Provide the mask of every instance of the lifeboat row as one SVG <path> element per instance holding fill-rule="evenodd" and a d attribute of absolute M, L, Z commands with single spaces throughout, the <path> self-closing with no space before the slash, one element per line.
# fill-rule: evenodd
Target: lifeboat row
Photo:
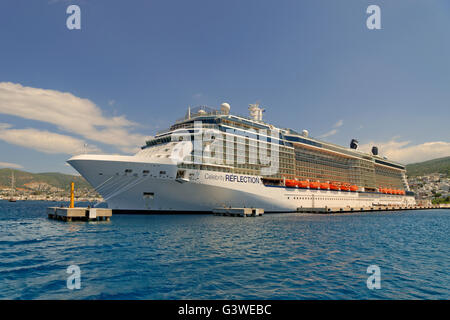
<path fill-rule="evenodd" d="M 285 186 L 288 187 L 308 188 L 312 189 L 333 190 L 340 191 L 338 190 L 348 191 L 352 191 L 354 192 L 358 190 L 358 186 L 354 185 L 347 184 L 333 183 L 319 182 L 299 181 L 290 179 L 286 179 L 285 182 Z"/>
<path fill-rule="evenodd" d="M 388 194 L 401 195 L 405 195 L 405 191 L 404 190 L 400 190 L 387 188 L 380 188 L 378 189 L 380 193 Z"/>

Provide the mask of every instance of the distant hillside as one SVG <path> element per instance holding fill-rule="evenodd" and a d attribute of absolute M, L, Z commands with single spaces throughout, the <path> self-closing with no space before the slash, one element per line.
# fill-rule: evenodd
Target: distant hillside
<path fill-rule="evenodd" d="M 447 174 L 447 176 L 450 176 L 450 157 L 444 157 L 423 162 L 406 165 L 407 175 L 410 176 L 417 176 L 429 174 L 434 173 L 440 173 Z"/>
<path fill-rule="evenodd" d="M 16 188 L 24 188 L 29 189 L 33 186 L 41 184 L 45 184 L 61 189 L 66 190 L 70 190 L 70 182 L 74 180 L 76 189 L 88 189 L 92 190 L 92 187 L 88 184 L 86 180 L 80 176 L 77 176 L 59 173 L 31 173 L 14 169 L 5 168 L 7 169 L 0 169 L 0 186 L 5 187 L 9 187 L 11 184 L 11 172 L 14 171 L 15 184 Z"/>

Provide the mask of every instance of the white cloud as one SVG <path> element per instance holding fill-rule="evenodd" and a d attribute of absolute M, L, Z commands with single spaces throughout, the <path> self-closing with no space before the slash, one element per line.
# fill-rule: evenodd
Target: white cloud
<path fill-rule="evenodd" d="M 338 120 L 333 126 L 334 129 L 331 130 L 317 137 L 320 138 L 324 138 L 329 137 L 335 135 L 338 131 L 337 127 L 338 128 L 341 127 L 343 124 L 343 120 L 341 119 L 342 120 Z"/>
<path fill-rule="evenodd" d="M 8 143 L 37 150 L 42 152 L 54 154 L 58 153 L 69 154 L 75 154 L 83 152 L 101 152 L 97 147 L 88 145 L 86 146 L 84 141 L 70 136 L 30 128 L 24 129 L 11 129 L 10 124 L 0 123 L 0 139 Z"/>
<path fill-rule="evenodd" d="M 360 145 L 360 149 L 366 152 L 370 152 L 372 146 L 377 146 L 379 150 L 379 154 L 386 157 L 391 160 L 397 161 L 404 164 L 426 161 L 429 160 L 442 157 L 450 156 L 450 142 L 438 141 L 431 142 L 415 145 L 411 145 L 411 141 L 397 141 L 398 138 L 394 138 L 390 141 L 384 142 L 372 142 Z"/>
<path fill-rule="evenodd" d="M 341 127 L 343 124 L 343 120 L 339 120 L 339 121 L 335 123 L 333 127 L 336 128 Z"/>
<path fill-rule="evenodd" d="M 22 169 L 23 167 L 22 165 L 13 163 L 4 162 L 0 162 L 0 168 L 7 168 L 18 169 Z"/>
<path fill-rule="evenodd" d="M 51 90 L 28 87 L 8 82 L 0 82 L 0 113 L 6 114 L 28 119 L 40 121 L 56 125 L 59 129 L 82 136 L 86 139 L 114 146 L 125 152 L 133 151 L 143 144 L 148 137 L 143 135 L 130 132 L 130 127 L 138 125 L 122 116 L 117 116 L 111 117 L 103 115 L 101 109 L 89 100 L 77 97 L 70 93 Z"/>
<path fill-rule="evenodd" d="M 336 129 L 332 129 L 332 130 L 326 133 L 319 136 L 318 138 L 325 138 L 336 134 L 339 131 Z"/>

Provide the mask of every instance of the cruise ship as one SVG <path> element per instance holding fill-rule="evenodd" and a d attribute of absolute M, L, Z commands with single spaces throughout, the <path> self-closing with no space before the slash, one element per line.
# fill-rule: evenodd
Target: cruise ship
<path fill-rule="evenodd" d="M 218 109 L 204 106 L 189 108 L 184 117 L 178 120 L 168 129 L 158 133 L 146 142 L 136 154 L 130 156 L 87 154 L 77 155 L 66 161 L 86 179 L 103 198 L 110 208 L 117 211 L 146 213 L 155 212 L 179 213 L 184 212 L 211 212 L 218 208 L 262 208 L 266 213 L 293 212 L 303 208 L 359 207 L 381 205 L 415 205 L 414 193 L 410 191 L 406 177 L 405 166 L 378 155 L 378 148 L 374 146 L 371 153 L 361 152 L 355 139 L 351 141 L 350 147 L 344 147 L 310 137 L 307 129 L 300 132 L 275 126 L 263 121 L 263 109 L 257 104 L 250 104 L 248 117 L 230 114 L 230 105 L 224 102 Z"/>

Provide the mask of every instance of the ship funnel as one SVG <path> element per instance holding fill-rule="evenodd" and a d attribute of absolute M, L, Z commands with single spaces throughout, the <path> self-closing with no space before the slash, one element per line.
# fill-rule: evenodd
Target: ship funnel
<path fill-rule="evenodd" d="M 353 149 L 357 149 L 358 145 L 358 141 L 356 139 L 352 139 L 350 143 L 350 148 Z"/>
<path fill-rule="evenodd" d="M 220 107 L 221 112 L 226 115 L 228 115 L 230 111 L 230 105 L 227 103 L 222 103 Z"/>
<path fill-rule="evenodd" d="M 374 146 L 372 148 L 372 154 L 374 155 L 378 155 L 378 147 Z"/>

